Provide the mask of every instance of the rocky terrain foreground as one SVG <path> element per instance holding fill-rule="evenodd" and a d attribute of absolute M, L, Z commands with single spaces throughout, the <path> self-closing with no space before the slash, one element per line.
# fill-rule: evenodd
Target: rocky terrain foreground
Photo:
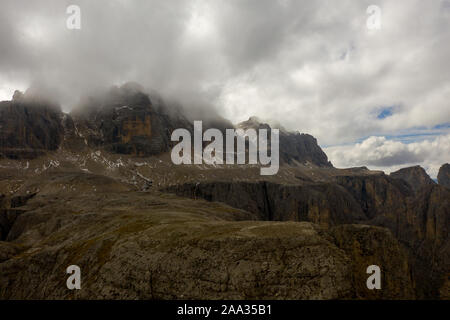
<path fill-rule="evenodd" d="M 128 84 L 98 97 L 86 99 L 80 107 L 70 114 L 63 113 L 57 105 L 27 93 L 16 93 L 13 100 L 0 103 L 0 299 L 450 299 L 450 190 L 446 182 L 447 167 L 443 167 L 438 185 L 419 167 L 406 168 L 390 175 L 364 168 L 335 169 L 312 136 L 281 130 L 280 141 L 281 168 L 276 176 L 260 176 L 258 166 L 239 166 L 173 165 L 170 159 L 170 132 L 177 127 L 191 129 L 191 123 L 184 115 L 145 93 L 136 84 Z M 382 269 L 382 290 L 368 290 L 366 267 L 377 264 Z M 68 290 L 66 269 L 70 264 L 81 267 L 81 290 Z M 253 118 L 237 126 L 242 128 L 268 126 Z M 226 128 L 228 122 L 218 121 Z"/>

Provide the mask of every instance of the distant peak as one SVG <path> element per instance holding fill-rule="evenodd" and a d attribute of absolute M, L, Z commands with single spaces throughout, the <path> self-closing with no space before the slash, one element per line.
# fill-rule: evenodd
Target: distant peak
<path fill-rule="evenodd" d="M 122 90 L 123 90 L 135 93 L 144 93 L 145 91 L 144 87 L 138 83 L 136 82 L 131 81 L 124 84 L 119 88 Z"/>
<path fill-rule="evenodd" d="M 256 116 L 251 116 L 248 120 L 248 122 L 252 122 L 261 123 L 261 119 Z"/>
<path fill-rule="evenodd" d="M 262 121 L 261 119 L 255 116 L 251 116 L 247 121 L 244 121 L 237 124 L 237 127 L 243 129 L 248 129 L 250 128 L 257 129 L 261 127 L 263 127 L 269 129 L 270 129 L 270 126 Z"/>
<path fill-rule="evenodd" d="M 411 186 L 414 191 L 418 191 L 423 187 L 427 185 L 433 185 L 435 181 L 433 181 L 422 167 L 418 165 L 410 167 L 403 168 L 390 174 L 391 178 L 401 179 L 407 182 Z"/>
<path fill-rule="evenodd" d="M 15 90 L 12 98 L 12 101 L 18 101 L 22 100 L 24 96 L 23 92 L 22 92 L 19 90 Z"/>

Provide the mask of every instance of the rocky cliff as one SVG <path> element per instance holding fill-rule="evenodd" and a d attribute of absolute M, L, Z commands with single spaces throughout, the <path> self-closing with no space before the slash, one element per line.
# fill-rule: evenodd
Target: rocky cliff
<path fill-rule="evenodd" d="M 191 124 L 181 116 L 171 117 L 162 109 L 156 110 L 153 105 L 148 95 L 144 93 L 144 89 L 135 83 L 128 83 L 120 87 L 114 87 L 106 93 L 97 97 L 86 99 L 79 108 L 72 113 L 77 129 L 90 145 L 98 147 L 104 147 L 107 151 L 123 154 L 130 154 L 138 156 L 145 156 L 156 155 L 170 150 L 171 143 L 170 136 L 173 130 L 177 128 L 190 128 Z"/>
<path fill-rule="evenodd" d="M 409 258 L 418 296 L 430 298 L 439 296 L 439 289 L 444 285 L 446 274 L 450 268 L 449 246 L 450 204 L 450 191 L 438 185 L 428 185 L 417 195 L 409 184 L 401 180 L 382 175 L 335 176 L 333 182 L 315 183 L 304 185 L 283 185 L 266 182 L 251 183 L 243 182 L 220 182 L 200 183 L 171 186 L 167 190 L 176 194 L 193 198 L 202 198 L 212 201 L 219 201 L 252 212 L 256 219 L 274 221 L 308 221 L 328 229 L 337 226 L 358 223 L 388 228 L 409 254 Z M 431 273 L 424 270 L 434 270 Z"/>
<path fill-rule="evenodd" d="M 423 187 L 435 184 L 435 182 L 431 179 L 423 168 L 419 166 L 415 166 L 413 167 L 403 168 L 397 171 L 391 173 L 390 176 L 397 179 L 401 179 L 407 182 L 412 189 L 416 192 L 423 188 Z"/>
<path fill-rule="evenodd" d="M 0 299 L 368 299 L 383 298 L 387 299 L 414 298 L 413 285 L 404 251 L 387 229 L 366 226 L 348 225 L 327 230 L 313 223 L 252 221 L 251 213 L 221 204 L 156 193 L 137 193 L 113 180 L 87 174 L 78 173 L 75 184 L 78 188 L 83 180 L 99 186 L 96 192 L 74 194 L 64 189 L 57 190 L 50 186 L 57 184 L 74 184 L 74 179 L 56 172 L 38 180 L 43 190 L 22 207 L 23 212 L 17 219 L 5 242 L 0 241 Z M 375 292 L 365 288 L 367 266 L 374 263 L 383 264 L 383 290 Z M 66 268 L 73 263 L 81 268 L 82 290 L 69 291 L 66 287 Z"/>
<path fill-rule="evenodd" d="M 290 132 L 280 127 L 279 146 L 280 164 L 297 165 L 297 164 L 306 165 L 311 165 L 321 167 L 332 167 L 332 165 L 323 151 L 318 144 L 316 139 L 310 135 L 297 132 Z M 271 130 L 271 126 L 268 124 L 263 122 L 256 117 L 252 117 L 246 121 L 239 123 L 236 127 L 245 130 L 251 128 L 256 130 L 263 129 Z"/>
<path fill-rule="evenodd" d="M 447 164 L 442 165 L 439 171 L 437 178 L 438 178 L 438 182 L 439 184 L 448 188 L 450 188 L 450 164 L 447 163 Z"/>
<path fill-rule="evenodd" d="M 34 158 L 40 155 L 44 155 L 48 151 L 56 150 L 60 145 L 64 132 L 62 124 L 63 113 L 58 105 L 50 101 L 39 99 L 29 93 L 23 94 L 17 90 L 14 95 L 13 100 L 0 102 L 0 157 L 4 157 L 13 159 Z"/>

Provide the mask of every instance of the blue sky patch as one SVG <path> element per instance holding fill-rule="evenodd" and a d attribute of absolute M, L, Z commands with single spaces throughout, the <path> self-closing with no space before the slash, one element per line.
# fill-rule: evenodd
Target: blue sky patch
<path fill-rule="evenodd" d="M 445 129 L 450 128 L 450 122 L 446 123 L 445 123 L 434 126 L 433 129 L 437 129 L 435 130 L 441 129 Z"/>
<path fill-rule="evenodd" d="M 377 116 L 378 119 L 384 119 L 388 117 L 393 115 L 393 107 L 389 107 L 387 108 L 383 108 L 379 114 Z"/>

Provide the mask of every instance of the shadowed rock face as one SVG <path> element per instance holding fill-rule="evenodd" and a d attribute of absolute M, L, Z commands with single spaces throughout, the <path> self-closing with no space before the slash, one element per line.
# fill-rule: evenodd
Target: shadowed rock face
<path fill-rule="evenodd" d="M 319 183 L 295 186 L 282 185 L 266 182 L 251 183 L 243 182 L 223 182 L 187 184 L 169 187 L 168 191 L 193 198 L 203 198 L 210 201 L 219 201 L 254 213 L 256 219 L 284 221 L 308 221 L 326 228 L 355 223 L 378 226 L 388 228 L 406 249 L 416 285 L 416 293 L 418 297 L 435 298 L 439 296 L 439 289 L 444 285 L 446 272 L 448 272 L 450 264 L 450 243 L 448 238 L 450 222 L 450 191 L 436 184 L 425 186 L 416 194 L 405 181 L 382 175 L 373 175 L 369 176 L 339 176 L 334 178 L 334 183 Z M 434 270 L 431 273 L 425 270 Z"/>
<path fill-rule="evenodd" d="M 419 166 L 413 166 L 415 167 L 403 168 L 390 174 L 391 178 L 401 179 L 407 182 L 415 192 L 426 186 L 432 185 L 436 183 L 431 179 L 423 168 Z"/>
<path fill-rule="evenodd" d="M 398 242 L 387 229 L 362 225 L 342 225 L 332 228 L 330 231 L 333 236 L 338 247 L 344 250 L 351 258 L 352 272 L 354 279 L 354 298 L 375 299 L 410 299 L 414 297 L 413 281 L 410 277 L 411 271 L 408 264 L 408 258 L 406 253 Z M 367 290 L 366 282 L 368 274 L 366 272 L 368 266 L 375 265 L 382 266 L 382 290 Z M 382 293 L 385 289 L 388 293 Z"/>
<path fill-rule="evenodd" d="M 263 181 L 254 183 L 250 182 L 216 182 L 179 185 L 169 187 L 166 191 L 193 198 L 203 198 L 209 201 L 218 201 L 226 203 L 232 206 L 246 210 L 255 214 L 255 219 L 269 221 L 309 221 L 327 227 L 365 220 L 365 216 L 358 204 L 349 194 L 334 184 L 322 184 L 303 186 L 287 186 Z"/>
<path fill-rule="evenodd" d="M 447 164 L 442 165 L 439 171 L 437 178 L 438 178 L 438 182 L 439 184 L 448 188 L 450 188 L 450 164 L 447 163 Z"/>
<path fill-rule="evenodd" d="M 190 124 L 183 118 L 175 118 L 154 109 L 149 97 L 138 85 L 130 83 L 118 88 L 113 88 L 103 97 L 90 100 L 83 106 L 82 110 L 76 111 L 73 115 L 78 128 L 87 139 L 89 144 L 103 147 L 109 151 L 116 153 L 144 156 L 154 155 L 169 151 L 171 145 L 170 136 L 173 130 L 179 127 L 189 128 Z"/>
<path fill-rule="evenodd" d="M 63 116 L 60 107 L 50 102 L 31 98 L 16 91 L 13 100 L 0 102 L 0 156 L 15 159 L 31 159 L 44 154 L 48 151 L 56 150 L 60 145 L 64 132 L 61 122 Z"/>
<path fill-rule="evenodd" d="M 0 194 L 0 241 L 5 241 L 7 238 L 15 222 L 19 215 L 25 212 L 25 210 L 19 208 L 24 205 L 31 198 L 35 196 L 35 194 L 30 194 L 32 195 L 22 196 L 8 197 Z"/>
<path fill-rule="evenodd" d="M 342 184 L 342 177 L 338 180 L 357 200 L 369 220 L 363 223 L 385 227 L 391 230 L 393 234 L 407 250 L 414 280 L 416 285 L 416 296 L 424 298 L 434 298 L 439 297 L 439 290 L 444 285 L 450 269 L 450 242 L 449 238 L 450 214 L 450 192 L 445 188 L 435 184 L 425 185 L 419 191 L 414 192 L 411 187 L 400 179 L 394 179 L 384 176 L 375 176 L 368 178 L 353 177 L 344 179 L 354 182 L 350 184 L 346 182 Z"/>
<path fill-rule="evenodd" d="M 448 287 L 448 281 L 450 274 L 450 191 L 444 187 L 437 185 L 424 188 L 414 199 L 411 199 L 408 203 L 408 209 L 406 213 L 406 219 L 409 221 L 416 221 L 409 226 L 401 226 L 402 233 L 399 237 L 403 244 L 409 248 L 410 261 L 415 267 L 414 274 L 418 296 L 435 297 L 441 294 L 440 298 L 449 297 L 449 292 L 445 293 L 443 288 Z M 414 236 L 410 236 L 411 232 Z"/>
<path fill-rule="evenodd" d="M 295 162 L 303 164 L 312 164 L 321 167 L 332 167 L 331 163 L 328 159 L 326 155 L 317 143 L 317 139 L 308 134 L 292 133 L 282 133 L 280 136 L 280 161 L 290 164 L 295 164 Z"/>
<path fill-rule="evenodd" d="M 332 167 L 332 164 L 328 160 L 326 155 L 317 143 L 317 141 L 313 136 L 296 132 L 288 132 L 284 129 L 280 129 L 279 144 L 280 163 L 292 165 L 300 164 L 307 165 L 312 165 L 320 167 Z M 262 129 L 266 129 L 270 130 L 272 128 L 267 124 L 261 123 L 259 119 L 255 117 L 251 117 L 249 120 L 239 123 L 237 127 L 245 130 L 251 128 L 257 130 Z"/>
<path fill-rule="evenodd" d="M 64 173 L 57 173 L 58 181 L 52 174 L 42 180 L 43 192 L 27 202 L 24 213 L 17 218 L 8 242 L 0 242 L 0 299 L 255 299 L 383 299 L 414 298 L 413 285 L 404 252 L 388 230 L 369 226 L 347 226 L 328 230 L 311 223 L 252 221 L 251 213 L 221 204 L 175 197 L 174 195 L 131 192 L 110 178 L 110 189 L 97 193 L 71 193 L 49 187 L 74 180 L 65 177 Z M 364 289 L 366 266 L 383 262 L 383 290 L 375 292 Z M 67 290 L 65 269 L 72 264 L 78 265 L 82 271 L 82 290 Z M 105 178 L 88 174 L 78 174 L 76 181 L 88 181 L 99 186 L 105 185 Z"/>

